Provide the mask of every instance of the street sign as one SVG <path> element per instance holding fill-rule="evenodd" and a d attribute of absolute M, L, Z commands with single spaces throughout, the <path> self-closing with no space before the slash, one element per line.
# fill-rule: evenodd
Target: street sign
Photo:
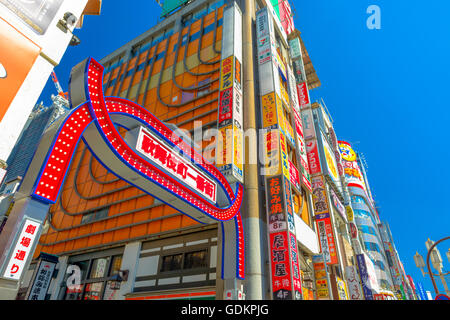
<path fill-rule="evenodd" d="M 438 294 L 435 298 L 435 300 L 450 300 L 450 299 L 447 295 L 443 294 Z"/>

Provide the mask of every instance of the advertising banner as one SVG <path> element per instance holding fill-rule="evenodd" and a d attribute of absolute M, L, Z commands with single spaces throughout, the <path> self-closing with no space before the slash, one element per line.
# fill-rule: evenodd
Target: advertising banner
<path fill-rule="evenodd" d="M 328 284 L 326 267 L 322 255 L 315 255 L 312 260 L 315 276 L 316 281 L 317 299 L 322 300 L 328 300 L 330 297 Z"/>
<path fill-rule="evenodd" d="M 336 246 L 333 233 L 331 220 L 329 216 L 322 219 L 316 219 L 317 227 L 318 232 L 320 241 L 319 242 L 321 248 L 321 252 L 324 254 L 327 264 L 338 264 Z"/>
<path fill-rule="evenodd" d="M 304 137 L 305 141 L 316 138 L 315 130 L 314 125 L 314 120 L 311 107 L 306 109 L 301 110 L 301 116 L 302 120 Z"/>
<path fill-rule="evenodd" d="M 367 193 L 367 190 L 362 173 L 359 167 L 357 160 L 357 155 L 351 147 L 349 143 L 343 141 L 339 141 L 339 147 L 342 159 L 342 163 L 347 184 L 350 187 L 358 187 L 362 189 Z"/>
<path fill-rule="evenodd" d="M 300 190 L 300 175 L 298 170 L 294 164 L 289 160 L 289 165 L 290 179 L 291 183 L 299 190 Z"/>
<path fill-rule="evenodd" d="M 355 266 L 347 266 L 345 269 L 347 283 L 349 292 L 349 296 L 350 300 L 363 300 L 363 296 L 361 291 L 359 277 L 358 278 L 358 273 Z"/>
<path fill-rule="evenodd" d="M 37 271 L 35 272 L 35 276 L 28 294 L 28 300 L 45 300 L 52 277 L 56 266 L 56 262 L 52 262 L 43 260 L 41 260 L 38 265 Z"/>
<path fill-rule="evenodd" d="M 222 52 L 222 56 L 227 58 L 222 59 L 220 70 L 220 87 L 218 113 L 218 127 L 220 135 L 216 150 L 216 163 L 219 169 L 229 182 L 238 182 L 243 183 L 243 159 L 244 155 L 243 142 L 243 115 L 242 106 L 243 102 L 242 91 L 242 72 L 241 68 L 242 54 L 242 18 L 240 10 L 235 5 L 224 10 L 223 27 Z"/>
<path fill-rule="evenodd" d="M 343 221 L 347 221 L 346 215 L 346 211 L 344 206 L 341 202 L 336 194 L 333 189 L 330 188 L 330 197 L 333 204 L 336 210 L 339 214 L 342 217 Z"/>
<path fill-rule="evenodd" d="M 363 254 L 357 254 L 356 256 L 359 272 L 361 279 L 361 283 L 363 288 L 363 292 L 366 300 L 374 300 L 373 294 L 371 289 L 369 288 L 369 284 L 370 282 L 365 260 L 365 258 Z"/>
<path fill-rule="evenodd" d="M 272 92 L 267 94 L 262 97 L 262 112 L 263 128 L 270 129 L 275 129 L 277 124 L 277 112 L 276 105 L 275 96 L 274 92 Z"/>
<path fill-rule="evenodd" d="M 272 283 L 273 297 L 274 300 L 292 300 L 292 289 L 289 253 L 289 246 L 288 231 L 270 234 L 270 250 Z"/>
<path fill-rule="evenodd" d="M 304 83 L 297 84 L 298 99 L 300 107 L 301 108 L 303 108 L 309 105 L 310 103 L 309 95 L 307 86 L 306 82 L 302 82 Z"/>
<path fill-rule="evenodd" d="M 309 166 L 311 175 L 314 175 L 322 172 L 319 155 L 318 147 L 317 143 L 315 139 L 307 141 L 306 142 L 306 148 Z"/>
<path fill-rule="evenodd" d="M 2 18 L 0 16 L 0 86 L 1 90 L 0 99 L 0 121 L 2 120 L 12 102 L 33 66 L 41 51 L 41 48 L 35 44 Z"/>
<path fill-rule="evenodd" d="M 340 187 L 340 179 L 337 167 L 335 158 L 334 153 L 326 140 L 322 134 L 321 135 L 321 141 L 322 143 L 326 166 L 326 172 L 338 188 Z"/>
<path fill-rule="evenodd" d="M 313 205 L 314 213 L 316 216 L 324 213 L 328 213 L 329 211 L 327 196 L 325 187 L 322 176 L 317 176 L 312 178 L 312 188 L 313 192 L 312 196 L 313 200 Z"/>
<path fill-rule="evenodd" d="M 276 232 L 287 229 L 287 220 L 285 216 L 284 199 L 284 192 L 283 187 L 282 180 L 280 176 L 268 178 L 267 177 L 266 182 L 267 202 L 268 222 L 269 228 L 269 232 Z"/>
<path fill-rule="evenodd" d="M 263 145 L 265 152 L 264 167 L 263 176 L 272 176 L 276 175 L 281 174 L 280 150 L 279 143 L 279 130 L 271 130 L 264 133 L 263 136 L 264 138 Z"/>

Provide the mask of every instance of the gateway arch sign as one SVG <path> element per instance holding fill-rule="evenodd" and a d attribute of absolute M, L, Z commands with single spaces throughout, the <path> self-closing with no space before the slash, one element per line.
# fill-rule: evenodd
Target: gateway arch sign
<path fill-rule="evenodd" d="M 221 229 L 222 243 L 222 279 L 235 281 L 244 278 L 244 237 L 240 208 L 243 197 L 243 186 L 237 182 L 235 190 L 217 168 L 206 160 L 189 144 L 147 110 L 133 102 L 122 98 L 103 96 L 103 66 L 90 57 L 72 69 L 70 88 L 71 112 L 56 126 L 46 132 L 19 191 L 22 196 L 16 203 L 10 216 L 12 220 L 6 233 L 11 235 L 10 239 L 0 238 L 0 249 L 4 251 L 1 261 L 0 277 L 19 280 L 23 270 L 17 270 L 15 246 L 20 241 L 19 236 L 26 223 L 43 223 L 50 205 L 56 203 L 78 144 L 82 138 L 92 153 L 103 166 L 125 181 L 165 203 L 202 224 L 218 223 Z M 28 261 L 28 266 L 37 243 L 33 243 L 29 255 L 22 257 Z M 124 139 L 117 129 L 117 126 L 128 129 Z M 42 228 L 37 228 L 36 232 L 40 234 Z"/>

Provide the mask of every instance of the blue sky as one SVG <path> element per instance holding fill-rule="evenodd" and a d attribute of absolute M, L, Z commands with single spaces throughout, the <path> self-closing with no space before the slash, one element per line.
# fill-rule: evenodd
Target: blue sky
<path fill-rule="evenodd" d="M 364 154 L 368 164 L 368 175 L 373 194 L 380 207 L 380 218 L 389 223 L 399 252 L 407 273 L 417 282 L 422 282 L 426 290 L 434 291 L 429 277 L 424 278 L 414 264 L 413 257 L 416 251 L 426 256 L 425 241 L 430 238 L 436 241 L 450 234 L 450 215 L 444 201 L 448 199 L 450 175 L 450 153 L 447 146 L 450 92 L 447 78 L 450 73 L 450 21 L 448 17 L 450 2 L 443 0 L 426 1 L 422 0 L 399 1 L 363 0 L 294 0 L 296 28 L 300 30 L 306 46 L 322 84 L 320 88 L 311 91 L 313 100 L 323 98 L 332 115 L 338 139 L 350 141 L 356 150 Z M 83 28 L 74 32 L 82 40 L 78 47 L 69 47 L 61 63 L 55 70 L 64 90 L 68 90 L 68 81 L 71 68 L 89 56 L 99 60 L 119 47 L 146 31 L 157 23 L 160 10 L 155 1 L 139 1 L 139 6 L 131 6 L 132 2 L 109 0 L 103 2 L 101 16 L 86 16 Z M 381 10 L 381 30 L 369 30 L 365 24 L 370 15 L 365 12 L 370 5 L 378 5 Z M 53 83 L 49 80 L 40 99 L 49 104 L 50 95 L 56 93 Z M 448 240 L 439 246 L 447 271 L 450 265 L 444 254 L 450 245 Z"/>

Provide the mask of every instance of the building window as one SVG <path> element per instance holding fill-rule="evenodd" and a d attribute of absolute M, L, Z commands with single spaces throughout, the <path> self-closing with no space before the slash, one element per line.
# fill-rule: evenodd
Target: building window
<path fill-rule="evenodd" d="M 160 272 L 173 271 L 182 269 L 182 262 L 183 254 L 176 254 L 174 255 L 165 256 L 162 258 L 162 262 Z"/>
<path fill-rule="evenodd" d="M 190 252 L 189 252 L 185 254 L 184 265 L 184 269 L 202 268 L 207 267 L 207 250 L 200 250 L 202 251 Z"/>
<path fill-rule="evenodd" d="M 107 217 L 108 216 L 109 208 L 110 207 L 108 207 L 94 211 L 90 213 L 84 214 L 82 217 L 81 223 L 87 223 L 100 220 Z"/>
<path fill-rule="evenodd" d="M 122 261 L 122 255 L 111 255 L 109 256 L 88 259 L 70 263 L 68 268 L 75 265 L 79 267 L 81 273 L 80 286 L 66 287 L 64 300 L 98 300 L 109 299 L 116 296 L 120 287 L 120 282 L 114 280 L 111 276 L 118 275 Z M 66 282 L 67 284 L 68 277 L 76 273 L 66 274 Z"/>
<path fill-rule="evenodd" d="M 163 256 L 160 269 L 160 272 L 183 270 L 198 268 L 206 268 L 208 265 L 208 253 L 207 248 L 203 250 L 194 251 L 176 254 Z"/>

